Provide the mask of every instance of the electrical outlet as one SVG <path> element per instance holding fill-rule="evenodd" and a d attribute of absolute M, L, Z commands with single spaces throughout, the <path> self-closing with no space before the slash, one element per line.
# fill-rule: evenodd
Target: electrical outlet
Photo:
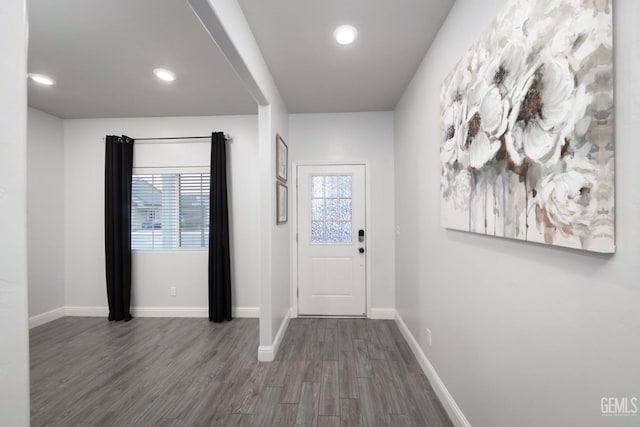
<path fill-rule="evenodd" d="M 426 330 L 426 334 L 427 338 L 428 346 L 431 346 L 432 344 L 432 336 L 431 331 L 428 327 Z"/>
<path fill-rule="evenodd" d="M 177 296 L 177 287 L 173 286 L 169 288 L 170 292 L 170 296 L 174 297 Z"/>
<path fill-rule="evenodd" d="M 396 231 L 395 231 L 398 236 L 401 234 L 401 230 L 399 225 L 396 225 Z"/>

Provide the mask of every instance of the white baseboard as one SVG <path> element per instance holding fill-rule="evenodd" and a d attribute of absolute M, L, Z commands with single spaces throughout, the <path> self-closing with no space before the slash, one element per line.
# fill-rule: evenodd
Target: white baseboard
<path fill-rule="evenodd" d="M 29 318 L 29 329 L 34 328 L 45 324 L 63 317 L 65 316 L 65 307 L 60 307 L 38 315 L 33 316 Z"/>
<path fill-rule="evenodd" d="M 208 307 L 148 307 L 150 306 L 142 307 L 135 307 L 131 307 L 131 313 L 133 317 L 146 318 L 144 317 L 157 318 L 171 317 L 180 318 L 208 318 Z"/>
<path fill-rule="evenodd" d="M 163 317 L 186 318 L 208 318 L 208 307 L 148 307 L 150 306 L 138 307 L 135 306 L 131 308 L 131 314 L 135 317 L 145 318 L 146 317 Z M 108 307 L 102 306 L 68 306 L 64 308 L 64 315 L 68 316 L 87 317 L 108 317 Z M 234 307 L 231 311 L 234 318 L 259 318 L 259 307 Z"/>
<path fill-rule="evenodd" d="M 260 318 L 260 307 L 235 307 L 231 310 L 233 310 L 233 317 L 238 318 Z"/>
<path fill-rule="evenodd" d="M 274 360 L 287 329 L 290 320 L 292 315 L 292 309 L 289 309 L 286 314 L 274 339 L 273 345 L 267 346 L 259 346 L 258 351 L 258 361 L 265 362 L 270 362 Z"/>
<path fill-rule="evenodd" d="M 422 349 L 413 335 L 403 320 L 399 313 L 396 312 L 396 322 L 401 332 L 411 348 L 422 369 L 429 380 L 436 394 L 442 403 L 453 424 L 457 427 L 472 427 L 459 407 L 456 403 Z"/>
<path fill-rule="evenodd" d="M 396 318 L 396 310 L 393 308 L 371 308 L 368 317 L 370 319 L 395 320 Z"/>
<path fill-rule="evenodd" d="M 208 307 L 132 307 L 131 311 L 134 317 L 158 317 L 191 318 L 208 318 L 209 312 Z M 259 318 L 259 307 L 232 307 L 232 316 L 235 318 Z"/>
<path fill-rule="evenodd" d="M 65 316 L 76 317 L 107 317 L 109 313 L 108 307 L 104 306 L 65 306 Z"/>

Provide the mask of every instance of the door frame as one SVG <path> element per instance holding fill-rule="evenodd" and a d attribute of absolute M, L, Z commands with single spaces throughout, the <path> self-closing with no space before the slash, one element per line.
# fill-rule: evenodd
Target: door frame
<path fill-rule="evenodd" d="M 294 213 L 289 219 L 292 225 L 291 240 L 291 246 L 293 249 L 291 252 L 291 275 L 290 280 L 291 286 L 292 318 L 296 318 L 299 316 L 298 299 L 298 239 L 298 166 L 336 166 L 353 165 L 364 166 L 365 170 L 365 217 L 366 243 L 365 260 L 366 264 L 365 275 L 365 291 L 366 307 L 365 318 L 369 318 L 371 313 L 371 295 L 370 288 L 371 266 L 370 252 L 372 231 L 370 218 L 371 210 L 370 183 L 370 161 L 293 161 L 292 164 L 291 184 L 292 188 L 289 194 L 295 194 L 291 199 L 290 210 L 288 211 Z"/>

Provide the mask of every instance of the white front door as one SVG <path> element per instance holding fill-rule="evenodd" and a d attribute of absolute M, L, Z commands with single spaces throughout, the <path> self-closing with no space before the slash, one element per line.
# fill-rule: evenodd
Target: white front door
<path fill-rule="evenodd" d="M 298 315 L 347 316 L 366 316 L 366 280 L 365 165 L 324 165 L 322 166 L 298 166 L 297 172 L 298 195 Z"/>

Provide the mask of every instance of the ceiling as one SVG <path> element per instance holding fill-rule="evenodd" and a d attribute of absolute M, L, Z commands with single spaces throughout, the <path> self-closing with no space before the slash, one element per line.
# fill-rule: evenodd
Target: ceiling
<path fill-rule="evenodd" d="M 455 0 L 239 0 L 240 4 L 284 100 L 291 113 L 375 111 L 389 111 L 393 109 L 416 71 L 437 32 Z M 333 30 L 341 24 L 351 24 L 358 29 L 358 37 L 354 44 L 346 47 L 338 45 L 333 38 Z"/>
<path fill-rule="evenodd" d="M 201 24 L 185 0 L 28 0 L 29 24 L 29 72 L 47 74 L 57 82 L 54 86 L 45 87 L 28 80 L 29 105 L 62 118 L 138 117 L 241 114 L 257 114 L 257 105 Z M 169 83 L 160 81 L 153 75 L 153 68 L 164 67 L 172 70 L 176 75 L 176 81 Z"/>
<path fill-rule="evenodd" d="M 81 118 L 256 114 L 256 104 L 190 8 L 186 0 L 28 0 L 29 18 L 29 72 L 50 75 L 57 85 L 44 87 L 29 80 L 29 105 L 62 118 Z M 455 0 L 334 0 L 312 1 L 290 0 L 238 0 L 241 6 L 279 89 L 291 113 L 315 113 L 393 110 Z M 333 38 L 333 30 L 345 22 L 358 28 L 359 36 L 352 46 L 339 46 Z M 156 79 L 151 71 L 159 66 L 175 71 L 177 80 L 169 84 Z"/>

